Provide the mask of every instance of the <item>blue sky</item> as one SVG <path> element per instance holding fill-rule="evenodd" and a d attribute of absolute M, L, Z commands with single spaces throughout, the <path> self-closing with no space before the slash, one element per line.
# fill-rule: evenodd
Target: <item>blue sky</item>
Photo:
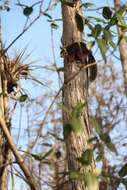
<path fill-rule="evenodd" d="M 9 49 L 9 53 L 11 57 L 14 53 L 16 51 L 20 51 L 25 48 L 26 45 L 28 45 L 27 52 L 32 52 L 30 58 L 32 60 L 41 60 L 35 64 L 43 66 L 46 64 L 50 64 L 53 63 L 51 44 L 51 31 L 50 24 L 51 23 L 47 22 L 47 17 L 42 16 L 21 38 Z M 23 27 L 26 20 L 26 18 L 23 14 L 21 7 L 15 5 L 18 1 L 14 0 L 12 2 L 11 12 L 2 12 L 1 14 L 3 30 L 3 40 L 4 42 L 6 47 L 13 41 L 22 30 Z M 56 61 L 58 65 L 58 66 L 62 63 L 62 59 L 60 57 L 61 35 L 62 37 L 62 23 L 58 22 L 59 26 L 60 26 L 58 30 L 54 30 L 55 51 L 56 57 Z M 26 90 L 27 88 L 31 93 L 31 95 L 38 96 L 48 89 L 42 88 L 38 88 L 34 85 L 29 82 L 25 81 L 22 83 Z M 47 80 L 54 80 L 53 87 L 56 87 L 56 79 L 57 81 L 56 75 L 54 78 L 54 75 L 50 73 L 46 74 L 45 70 L 43 73 L 38 71 L 38 73 L 37 71 L 38 77 L 44 78 Z M 60 3 L 57 8 L 53 11 L 50 12 L 51 16 L 56 19 L 61 18 L 61 10 Z M 104 6 L 109 3 L 111 7 L 112 5 L 112 1 L 105 0 L 103 1 L 99 0 L 95 0 L 91 2 L 94 3 L 97 7 Z M 20 2 L 30 6 L 31 5 L 38 1 L 27 0 L 23 0 Z M 34 13 L 33 11 L 33 16 L 37 15 L 36 14 L 36 9 Z M 45 5 L 50 1 L 46 0 L 45 0 Z M 15 117 L 15 122 L 17 121 Z M 25 121 L 25 117 L 24 115 L 24 119 Z"/>
<path fill-rule="evenodd" d="M 43 16 L 31 27 L 31 29 L 24 34 L 23 37 L 18 40 L 11 49 L 15 48 L 20 50 L 21 49 L 27 44 L 29 44 L 29 49 L 33 51 L 34 57 L 40 58 L 49 57 L 47 58 L 52 57 L 51 54 L 51 46 L 50 23 L 47 22 L 47 18 Z M 10 43 L 21 31 L 26 19 L 27 18 L 23 15 L 22 10 L 20 7 L 13 5 L 17 2 L 16 0 L 12 0 L 12 7 L 10 12 L 4 12 L 1 14 L 2 16 L 3 29 L 4 37 L 4 42 L 6 42 L 6 45 Z M 55 41 L 56 53 L 58 53 L 61 43 L 60 41 L 62 33 L 62 29 L 60 26 L 59 30 L 55 30 Z M 60 3 L 56 9 L 57 10 L 51 11 L 51 16 L 54 18 L 61 18 L 61 10 Z M 104 6 L 108 1 L 95 0 L 91 2 L 96 4 L 96 6 Z M 26 0 L 22 0 L 21 2 L 27 5 L 30 5 L 38 1 Z M 46 0 L 44 0 L 45 4 L 46 4 L 50 1 Z M 110 0 L 110 4 L 111 6 L 111 2 Z"/>

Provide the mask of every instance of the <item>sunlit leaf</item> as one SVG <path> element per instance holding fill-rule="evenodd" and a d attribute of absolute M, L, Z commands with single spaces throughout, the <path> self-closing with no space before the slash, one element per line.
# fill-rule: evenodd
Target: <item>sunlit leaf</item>
<path fill-rule="evenodd" d="M 98 175 L 95 173 L 89 172 L 81 173 L 77 171 L 72 171 L 71 173 L 70 171 L 69 177 L 73 180 L 77 180 L 84 181 L 87 186 L 88 190 L 99 190 Z"/>
<path fill-rule="evenodd" d="M 91 172 L 86 172 L 84 175 L 84 180 L 88 188 L 88 190 L 99 190 L 99 186 L 98 179 L 97 175 Z"/>
<path fill-rule="evenodd" d="M 122 15 L 118 13 L 116 13 L 116 15 L 120 25 L 126 27 L 126 23 L 124 19 L 123 15 Z"/>
<path fill-rule="evenodd" d="M 92 31 L 92 36 L 96 38 L 101 34 L 102 28 L 100 24 L 99 24 L 95 25 L 95 26 Z"/>
<path fill-rule="evenodd" d="M 103 58 L 106 63 L 106 57 L 107 45 L 106 41 L 102 38 L 98 38 L 97 40 L 98 46 L 99 47 Z"/>
<path fill-rule="evenodd" d="M 82 122 L 80 117 L 78 118 L 74 116 L 72 117 L 71 117 L 69 122 L 72 130 L 74 133 L 79 133 L 80 134 L 82 132 L 83 128 Z"/>
<path fill-rule="evenodd" d="M 73 109 L 72 114 L 71 112 L 72 118 L 73 116 L 77 118 L 80 117 L 84 107 L 84 103 L 77 103 L 77 104 Z"/>
<path fill-rule="evenodd" d="M 88 149 L 84 152 L 83 152 L 81 157 L 77 159 L 79 160 L 78 161 L 82 163 L 84 165 L 90 165 L 92 163 L 93 155 L 93 150 L 92 149 Z"/>
<path fill-rule="evenodd" d="M 84 174 L 77 171 L 71 171 L 69 174 L 70 179 L 75 180 L 84 180 Z"/>
<path fill-rule="evenodd" d="M 87 20 L 93 20 L 97 22 L 98 23 L 99 22 L 105 24 L 108 22 L 104 20 L 104 19 L 91 16 L 87 16 Z M 85 17 L 85 19 L 86 19 L 86 18 Z"/>
<path fill-rule="evenodd" d="M 95 41 L 90 41 L 88 42 L 87 43 L 87 47 L 88 49 L 92 49 L 95 44 Z"/>
<path fill-rule="evenodd" d="M 104 30 L 103 34 L 103 38 L 107 41 L 105 42 L 110 42 L 112 39 L 112 35 L 110 30 Z"/>

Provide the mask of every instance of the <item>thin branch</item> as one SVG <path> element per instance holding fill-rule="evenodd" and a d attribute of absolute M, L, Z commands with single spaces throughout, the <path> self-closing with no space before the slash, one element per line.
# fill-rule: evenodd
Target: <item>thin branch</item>
<path fill-rule="evenodd" d="M 36 184 L 35 180 L 31 174 L 30 170 L 29 169 L 24 162 L 23 158 L 22 157 L 19 153 L 15 144 L 14 143 L 12 136 L 11 136 L 4 120 L 1 116 L 0 119 L 0 124 L 1 130 L 2 130 L 5 137 L 8 143 L 9 147 L 12 151 L 17 161 L 17 162 L 19 165 L 24 174 L 31 189 L 31 190 L 35 190 L 39 189 L 37 187 L 37 182 Z"/>
<path fill-rule="evenodd" d="M 11 42 L 5 50 L 0 53 L 0 56 L 3 56 L 14 43 L 28 30 L 29 30 L 32 25 L 42 16 L 42 14 L 41 7 L 42 9 L 43 0 L 42 1 L 42 3 L 40 2 L 39 1 L 40 5 L 40 10 L 38 16 L 27 26 L 26 26 L 27 22 L 25 24 L 26 28 L 25 26 L 23 29 L 21 33 Z M 47 8 L 47 10 L 45 12 L 49 10 Z M 28 19 L 27 20 L 28 22 Z"/>
<path fill-rule="evenodd" d="M 26 28 L 24 28 L 22 32 L 11 42 L 7 48 L 3 51 L 1 56 L 6 53 L 11 46 L 25 33 L 35 22 L 39 19 L 41 15 L 39 14 Z"/>
<path fill-rule="evenodd" d="M 80 68 L 78 72 L 76 72 L 73 76 L 68 79 L 68 81 L 62 85 L 57 93 L 49 106 L 42 121 L 40 125 L 40 128 L 38 129 L 36 137 L 34 142 L 30 145 L 30 149 L 34 149 L 33 148 L 36 144 L 38 139 L 41 135 L 41 132 L 44 125 L 46 121 L 47 117 L 49 113 L 57 98 L 66 85 L 67 85 L 79 74 L 81 70 L 86 69 L 96 64 L 97 63 L 90 63 L 92 64 L 85 65 L 85 64 Z"/>

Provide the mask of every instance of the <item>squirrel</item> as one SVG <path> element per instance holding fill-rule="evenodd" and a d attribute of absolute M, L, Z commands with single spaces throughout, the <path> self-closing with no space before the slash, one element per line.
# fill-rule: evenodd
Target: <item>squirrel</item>
<path fill-rule="evenodd" d="M 91 82 L 95 80 L 97 76 L 97 64 L 95 59 L 93 55 L 91 50 L 89 50 L 84 42 L 75 42 L 70 45 L 63 49 L 62 48 L 61 55 L 64 57 L 66 57 L 68 62 L 75 62 L 80 65 L 78 66 L 83 66 L 85 63 L 85 66 L 89 66 L 86 68 L 88 73 L 88 78 Z"/>

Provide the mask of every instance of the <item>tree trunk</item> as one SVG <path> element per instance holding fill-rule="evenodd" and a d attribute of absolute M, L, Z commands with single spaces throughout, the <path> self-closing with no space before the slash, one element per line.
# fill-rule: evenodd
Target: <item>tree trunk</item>
<path fill-rule="evenodd" d="M 120 39 L 119 43 L 119 47 L 120 55 L 122 66 L 124 78 L 124 82 L 125 92 L 127 92 L 127 50 L 126 52 L 127 48 L 127 43 L 124 37 L 125 33 L 123 32 L 119 26 L 117 26 L 119 41 Z M 114 0 L 114 3 L 116 11 L 118 11 L 121 7 L 121 1 L 119 0 Z"/>
<path fill-rule="evenodd" d="M 63 100 L 63 105 L 65 109 L 63 112 L 63 126 L 66 127 L 69 122 L 69 117 L 68 113 L 71 113 L 74 108 L 78 103 L 82 103 L 86 105 L 87 105 L 87 94 L 88 84 L 87 71 L 85 68 L 81 68 L 77 63 L 75 55 L 70 55 L 73 57 L 69 57 L 66 53 L 63 55 L 64 59 L 64 79 Z M 68 170 L 71 171 L 79 171 L 83 172 L 88 171 L 86 167 L 81 166 L 77 160 L 77 158 L 81 156 L 83 152 L 88 146 L 87 141 L 89 137 L 90 133 L 88 117 L 87 110 L 87 106 L 85 106 L 83 110 L 83 112 L 80 117 L 83 126 L 83 130 L 82 132 L 78 134 L 74 132 L 71 132 L 69 136 L 65 138 L 67 153 Z M 80 8 L 81 3 L 79 0 L 75 0 L 77 1 L 74 1 L 74 6 L 69 6 L 62 2 L 63 29 L 63 34 L 62 39 L 63 47 L 66 48 L 75 43 L 77 43 L 77 44 L 82 42 L 82 31 L 80 31 L 77 25 L 76 19 L 76 15 L 82 15 L 81 6 Z M 68 190 L 86 190 L 87 188 L 84 182 L 82 181 L 75 180 L 69 179 Z M 90 170 L 94 169 L 94 164 L 92 164 L 89 169 Z M 80 51 L 79 49 L 79 53 L 80 55 Z"/>
<path fill-rule="evenodd" d="M 6 56 L 2 56 L 0 59 L 0 116 L 3 118 L 7 125 L 9 130 L 10 130 L 10 121 L 8 111 L 8 105 L 7 88 L 7 82 L 5 72 L 6 74 L 4 66 L 6 61 L 7 61 Z M 7 190 L 8 188 L 8 171 L 7 166 L 8 168 L 9 154 L 9 147 L 7 142 L 1 129 L 0 130 L 0 190 Z M 2 50 L 2 45 L 1 47 L 1 52 Z"/>

